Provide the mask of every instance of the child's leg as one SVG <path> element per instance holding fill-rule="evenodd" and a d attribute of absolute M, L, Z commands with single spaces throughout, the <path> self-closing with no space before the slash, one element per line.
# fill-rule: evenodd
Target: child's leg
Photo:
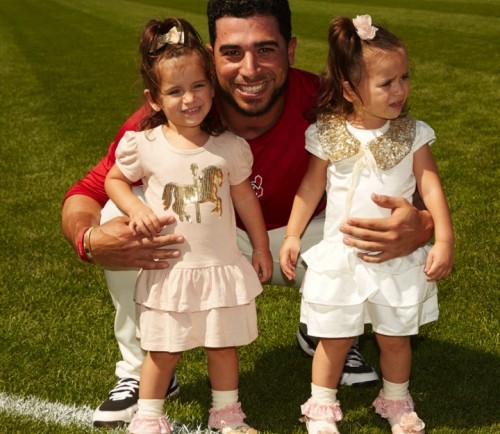
<path fill-rule="evenodd" d="M 406 383 L 409 379 L 411 370 L 412 354 L 411 345 L 409 336 L 387 336 L 376 333 L 375 334 L 380 350 L 380 368 L 385 379 L 393 383 Z"/>
<path fill-rule="evenodd" d="M 165 399 L 167 389 L 176 366 L 182 355 L 182 353 L 154 352 L 149 351 L 146 356 L 141 370 L 139 396 L 140 399 Z"/>
<path fill-rule="evenodd" d="M 307 402 L 301 406 L 302 414 L 304 415 L 303 419 L 306 423 L 309 434 L 334 434 L 339 432 L 336 425 L 336 421 L 342 420 L 342 414 L 337 396 L 337 388 L 342 374 L 345 361 L 348 352 L 354 342 L 354 338 L 344 338 L 328 339 L 322 338 L 319 342 L 313 360 L 312 373 L 311 396 Z"/>
<path fill-rule="evenodd" d="M 353 343 L 355 338 L 344 338 L 328 339 L 322 338 L 319 342 L 313 359 L 312 368 L 312 383 L 319 386 L 334 389 L 338 386 L 343 370 L 343 368 L 347 354 Z"/>
<path fill-rule="evenodd" d="M 231 347 L 227 348 L 208 348 L 206 349 L 208 360 L 208 372 L 212 389 L 216 390 L 225 391 L 235 390 L 238 388 L 239 378 L 239 363 L 237 351 L 236 347 Z"/>
<path fill-rule="evenodd" d="M 237 351 L 236 347 L 230 347 L 226 348 L 206 348 L 208 360 L 208 369 L 212 390 L 212 407 L 208 413 L 210 414 L 208 424 L 210 428 L 220 429 L 222 434 L 234 434 L 238 433 L 253 434 L 257 434 L 257 431 L 247 425 L 244 421 L 246 416 L 242 410 L 238 395 L 239 371 L 239 365 Z"/>
<path fill-rule="evenodd" d="M 425 425 L 418 417 L 414 411 L 414 404 L 408 390 L 412 356 L 410 339 L 409 336 L 387 336 L 376 333 L 376 338 L 380 348 L 380 365 L 383 377 L 383 389 L 373 404 L 377 413 L 383 417 L 388 419 L 394 434 L 416 433 L 423 434 Z"/>
<path fill-rule="evenodd" d="M 129 426 L 128 432 L 140 434 L 144 432 L 159 434 L 170 434 L 171 427 L 166 418 L 163 411 L 163 407 L 167 390 L 176 365 L 183 353 L 153 352 L 148 352 L 145 358 L 141 371 L 141 379 L 139 389 L 138 411 L 134 416 Z"/>

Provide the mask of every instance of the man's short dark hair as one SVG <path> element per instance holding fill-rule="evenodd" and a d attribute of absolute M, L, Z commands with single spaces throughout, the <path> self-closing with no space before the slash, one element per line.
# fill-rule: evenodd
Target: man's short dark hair
<path fill-rule="evenodd" d="M 246 18 L 258 15 L 275 17 L 278 23 L 280 33 L 288 43 L 291 39 L 292 35 L 291 22 L 291 13 L 288 0 L 208 0 L 207 8 L 208 26 L 210 41 L 213 47 L 216 37 L 216 27 L 215 25 L 217 20 L 226 16 L 238 18 Z"/>

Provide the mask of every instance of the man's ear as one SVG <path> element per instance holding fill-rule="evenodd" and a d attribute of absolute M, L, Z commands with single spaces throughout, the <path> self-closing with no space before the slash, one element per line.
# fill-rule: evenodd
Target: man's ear
<path fill-rule="evenodd" d="M 287 51 L 288 60 L 289 62 L 289 66 L 293 66 L 295 61 L 295 53 L 297 46 L 297 38 L 293 36 L 288 44 Z"/>
<path fill-rule="evenodd" d="M 161 111 L 161 107 L 153 101 L 152 96 L 148 88 L 144 90 L 144 95 L 149 104 L 153 110 L 157 112 Z"/>
<path fill-rule="evenodd" d="M 343 92 L 343 97 L 348 101 L 352 103 L 356 100 L 358 99 L 358 98 L 355 92 L 352 88 L 348 81 L 343 80 L 342 84 Z"/>

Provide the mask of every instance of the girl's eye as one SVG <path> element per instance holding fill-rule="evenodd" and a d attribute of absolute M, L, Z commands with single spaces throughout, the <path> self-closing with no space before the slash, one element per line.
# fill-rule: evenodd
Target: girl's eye
<path fill-rule="evenodd" d="M 172 89 L 166 93 L 168 94 L 166 95 L 171 96 L 175 96 L 180 94 L 180 90 L 178 89 Z"/>

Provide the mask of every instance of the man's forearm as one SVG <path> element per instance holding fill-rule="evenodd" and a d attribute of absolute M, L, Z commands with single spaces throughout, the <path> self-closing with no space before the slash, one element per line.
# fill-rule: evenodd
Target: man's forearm
<path fill-rule="evenodd" d="M 83 195 L 75 195 L 67 198 L 64 203 L 62 209 L 62 230 L 65 236 L 75 249 L 77 249 L 77 237 L 80 231 L 85 227 L 87 227 L 99 225 L 101 208 L 100 204 L 90 197 Z"/>

